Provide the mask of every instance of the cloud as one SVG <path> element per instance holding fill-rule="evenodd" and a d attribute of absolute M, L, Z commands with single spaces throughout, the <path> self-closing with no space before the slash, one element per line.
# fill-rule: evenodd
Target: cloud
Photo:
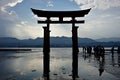
<path fill-rule="evenodd" d="M 120 21 L 119 19 L 118 21 L 118 19 L 120 12 L 119 13 L 118 9 L 114 9 L 113 7 L 112 11 L 106 10 L 104 12 L 100 10 L 99 12 L 95 10 L 92 10 L 90 14 L 89 12 L 89 15 L 85 17 L 85 24 L 79 25 L 79 32 L 78 32 L 80 37 L 87 37 L 95 39 L 106 37 L 106 38 L 113 37 L 119 37 L 120 33 L 119 31 L 120 29 L 119 25 Z"/>
<path fill-rule="evenodd" d="M 36 20 L 39 20 L 44 21 L 48 19 L 45 17 L 38 17 L 36 14 L 35 16 L 32 12 L 32 18 Z"/>
<path fill-rule="evenodd" d="M 19 16 L 15 11 L 11 10 L 9 10 L 9 8 L 14 7 L 18 4 L 21 3 L 22 3 L 23 0 L 6 0 L 8 1 L 2 0 L 2 2 L 0 4 L 0 37 L 14 37 L 19 39 L 34 38 L 41 37 L 43 36 L 42 27 L 39 26 L 41 25 L 36 24 L 32 24 L 26 21 L 21 21 Z M 32 14 L 33 17 L 32 18 L 36 19 L 34 20 L 39 19 L 37 16 L 35 16 Z M 42 19 L 43 21 L 43 18 Z"/>
<path fill-rule="evenodd" d="M 12 7 L 16 6 L 17 4 L 22 2 L 24 0 L 2 0 L 0 3 L 0 11 L 6 12 L 6 9 Z"/>
<path fill-rule="evenodd" d="M 53 7 L 54 6 L 52 1 L 50 0 L 47 2 L 47 7 Z"/>
<path fill-rule="evenodd" d="M 10 38 L 11 32 L 12 31 L 8 31 L 13 28 L 14 25 L 15 27 L 15 23 L 16 25 L 18 21 L 18 17 L 17 14 L 13 11 L 8 12 L 10 13 L 6 12 L 0 12 L 0 37 L 8 37 L 9 36 Z"/>
<path fill-rule="evenodd" d="M 10 38 L 11 34 L 13 34 L 12 30 L 14 27 L 15 25 L 16 27 L 16 23 L 17 25 L 20 21 L 18 16 L 15 11 L 11 10 L 12 11 L 8 10 L 8 9 L 17 5 L 17 4 L 22 2 L 24 0 L 1 0 L 0 5 L 0 37 L 8 37 L 9 36 Z"/>
<path fill-rule="evenodd" d="M 0 21 L 1 27 L 0 25 L 1 30 L 3 27 L 4 29 L 8 27 L 13 26 L 18 20 L 18 16 L 15 11 L 8 11 L 7 9 L 11 7 L 15 7 L 13 6 L 18 5 L 16 4 L 22 2 L 22 0 L 6 0 L 8 1 L 2 0 L 0 4 Z M 5 29 L 5 31 L 6 31 L 6 30 Z"/>
<path fill-rule="evenodd" d="M 108 9 L 112 7 L 119 7 L 120 5 L 120 0 L 74 0 L 77 4 L 78 5 L 79 5 L 81 9 L 91 8 L 95 8 L 104 10 Z"/>
<path fill-rule="evenodd" d="M 43 33 L 43 31 L 42 27 L 41 27 L 37 25 L 38 26 L 31 24 L 30 24 L 26 21 L 22 21 L 19 23 L 12 24 L 14 23 L 10 24 L 11 23 L 5 24 L 7 25 L 3 24 L 4 25 L 0 26 L 0 37 L 14 37 L 20 39 L 24 39 L 33 38 L 42 37 Z M 9 24 L 9 27 L 8 25 Z M 3 26 L 5 27 L 2 27 Z"/>
<path fill-rule="evenodd" d="M 3 0 L 0 2 L 0 21 L 4 23 L 4 22 L 9 22 L 9 21 L 11 22 L 11 21 L 13 22 L 16 21 L 18 19 L 18 16 L 15 11 L 12 10 L 8 10 L 8 8 L 10 8 L 16 6 L 18 3 L 21 3 L 23 0 Z M 5 21 L 3 22 L 3 21 Z"/>
<path fill-rule="evenodd" d="M 42 27 L 41 27 L 37 25 L 38 26 L 31 24 L 30 24 L 26 21 L 22 21 L 21 23 L 17 24 L 16 23 L 16 27 L 15 25 L 11 30 L 11 32 L 14 34 L 11 34 L 12 36 L 20 39 L 24 39 L 28 38 L 26 39 L 31 38 L 35 38 L 40 37 L 44 34 L 41 33 L 43 33 L 42 29 L 43 31 Z M 33 26 L 34 26 L 34 27 L 33 28 Z"/>
<path fill-rule="evenodd" d="M 71 29 L 72 31 L 71 26 L 72 25 L 66 24 L 51 24 L 50 27 L 51 32 L 50 33 L 51 36 L 66 36 L 70 37 L 72 34 Z"/>

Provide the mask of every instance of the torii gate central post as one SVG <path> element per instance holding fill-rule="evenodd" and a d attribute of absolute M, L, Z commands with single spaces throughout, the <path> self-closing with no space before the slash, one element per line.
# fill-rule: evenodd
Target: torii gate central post
<path fill-rule="evenodd" d="M 49 31 L 50 24 L 62 23 L 63 25 L 63 23 L 72 24 L 72 61 L 73 59 L 72 66 L 72 74 L 73 80 L 77 77 L 78 77 L 78 51 L 79 53 L 78 44 L 78 38 L 77 31 L 78 27 L 74 25 L 76 24 L 74 23 L 84 23 L 84 20 L 77 20 L 74 18 L 79 17 L 83 17 L 87 14 L 89 13 L 90 9 L 83 10 L 77 11 L 45 11 L 41 10 L 31 9 L 33 13 L 39 17 L 45 17 L 48 19 L 43 21 L 38 20 L 39 25 L 40 23 L 43 24 L 47 24 L 47 26 L 42 28 L 44 29 L 44 38 L 43 51 L 44 55 L 43 53 L 43 66 L 44 70 L 43 71 L 44 77 L 48 78 L 45 80 L 49 80 L 50 64 L 50 53 L 49 55 L 50 51 L 50 29 Z M 60 19 L 57 21 L 52 21 L 50 18 L 52 17 L 57 17 Z M 69 21 L 64 21 L 63 18 L 66 17 L 70 17 L 73 19 Z"/>

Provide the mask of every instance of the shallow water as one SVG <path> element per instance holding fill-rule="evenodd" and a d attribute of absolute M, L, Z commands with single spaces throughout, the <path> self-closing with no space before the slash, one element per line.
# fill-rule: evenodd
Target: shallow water
<path fill-rule="evenodd" d="M 43 77 L 43 53 L 41 48 L 28 52 L 0 52 L 0 80 L 44 80 Z M 104 62 L 102 58 L 99 59 L 99 60 L 92 54 L 93 55 L 86 54 L 82 52 L 82 49 L 78 49 L 80 50 L 78 60 L 79 60 L 78 65 L 78 76 L 80 77 L 75 80 L 120 80 L 120 65 L 119 67 L 120 61 L 120 56 L 118 56 L 118 53 L 114 53 L 114 57 L 110 52 L 106 52 L 105 55 Z M 51 48 L 50 57 L 50 80 L 72 80 L 72 49 L 70 48 Z M 103 72 L 100 77 L 99 70 L 103 68 Z"/>

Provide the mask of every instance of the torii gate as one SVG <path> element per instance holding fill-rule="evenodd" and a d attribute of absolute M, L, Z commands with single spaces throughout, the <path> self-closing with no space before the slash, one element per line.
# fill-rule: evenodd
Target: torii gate
<path fill-rule="evenodd" d="M 50 64 L 50 53 L 49 55 L 50 51 L 50 29 L 49 31 L 50 24 L 64 23 L 71 24 L 72 24 L 72 52 L 73 50 L 72 55 L 72 60 L 73 58 L 72 66 L 73 70 L 72 71 L 73 74 L 72 75 L 74 80 L 77 76 L 78 78 L 78 50 L 79 52 L 78 45 L 78 40 L 77 31 L 78 27 L 74 25 L 76 24 L 74 23 L 83 23 L 86 21 L 82 20 L 77 20 L 74 18 L 79 17 L 83 17 L 89 13 L 90 9 L 83 10 L 77 11 L 48 11 L 40 10 L 32 9 L 31 7 L 32 12 L 39 17 L 45 17 L 48 19 L 44 21 L 42 21 L 38 20 L 38 23 L 41 24 L 41 23 L 43 24 L 47 24 L 47 26 L 42 28 L 44 29 L 44 39 L 43 50 L 44 54 L 43 61 L 44 64 L 43 65 L 44 70 L 43 71 L 45 77 L 47 77 L 47 80 L 49 80 L 49 76 L 50 68 L 49 70 L 50 66 L 49 68 Z M 73 19 L 69 21 L 64 21 L 63 18 L 66 17 L 70 17 Z M 56 17 L 54 18 L 58 17 L 59 19 L 60 20 L 53 21 L 49 19 L 52 17 Z"/>

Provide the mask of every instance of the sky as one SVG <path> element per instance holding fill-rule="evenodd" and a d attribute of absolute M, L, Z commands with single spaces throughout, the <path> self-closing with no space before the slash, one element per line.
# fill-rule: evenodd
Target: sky
<path fill-rule="evenodd" d="M 53 11 L 69 11 L 82 10 L 91 8 L 91 10 L 88 15 L 87 14 L 84 18 L 80 18 L 85 20 L 85 23 L 83 24 L 76 24 L 76 26 L 79 26 L 78 32 L 78 36 L 84 38 L 90 38 L 94 39 L 105 38 L 116 37 L 120 37 L 120 0 L 0 0 L 0 37 L 14 37 L 20 39 L 30 39 L 30 38 L 34 39 L 38 37 L 43 37 L 43 26 L 47 26 L 44 24 L 39 24 L 38 25 L 37 20 L 41 18 L 39 18 L 35 15 L 32 13 L 31 8 L 42 10 Z M 71 37 L 72 35 L 72 31 L 71 33 L 72 28 L 70 24 L 51 24 L 50 27 L 51 32 L 50 33 L 51 36 L 66 36 Z"/>

